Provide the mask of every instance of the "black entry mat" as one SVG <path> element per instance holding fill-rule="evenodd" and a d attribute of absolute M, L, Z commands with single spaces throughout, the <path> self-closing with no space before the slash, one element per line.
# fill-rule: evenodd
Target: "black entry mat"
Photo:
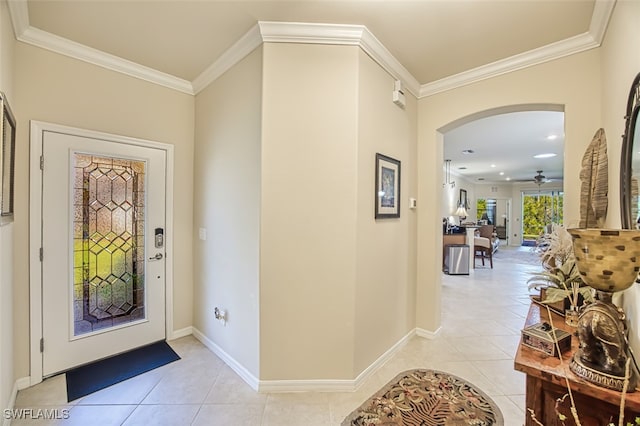
<path fill-rule="evenodd" d="M 108 358 L 70 370 L 66 372 L 67 396 L 69 402 L 112 385 L 180 359 L 180 358 L 164 340 L 145 346 Z"/>

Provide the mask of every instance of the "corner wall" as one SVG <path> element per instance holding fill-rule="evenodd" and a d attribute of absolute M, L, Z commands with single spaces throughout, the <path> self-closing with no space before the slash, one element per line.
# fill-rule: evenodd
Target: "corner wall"
<path fill-rule="evenodd" d="M 266 43 L 196 97 L 195 202 L 195 291 L 199 296 L 195 302 L 194 325 L 214 349 L 224 352 L 236 368 L 245 369 L 266 388 L 296 386 L 303 389 L 319 385 L 317 380 L 352 380 L 415 328 L 416 211 L 408 209 L 408 199 L 416 194 L 417 100 L 409 95 L 406 109 L 400 109 L 390 101 L 394 79 L 358 47 L 273 43 Z M 373 217 L 375 158 L 378 151 L 402 160 L 401 219 L 375 221 Z M 212 318 L 214 305 L 226 310 L 230 317 L 226 328 Z M 198 240 L 198 228 L 206 229 L 207 241 Z"/>
<path fill-rule="evenodd" d="M 174 254 L 174 306 L 173 331 L 192 326 L 192 286 L 193 173 L 194 100 L 191 96 L 26 44 L 17 42 L 15 53 L 15 82 L 14 111 L 17 121 L 16 175 L 14 267 L 14 306 L 20 307 L 14 311 L 15 377 L 29 376 L 29 246 L 28 202 L 29 190 L 29 120 L 37 120 L 174 144 Z"/>
<path fill-rule="evenodd" d="M 436 206 L 418 217 L 418 305 L 417 326 L 432 331 L 437 330 L 440 324 L 440 298 L 441 230 L 440 225 L 443 148 L 443 137 L 439 129 L 463 117 L 494 108 L 522 104 L 553 104 L 564 105 L 565 115 L 565 155 L 564 160 L 565 224 L 570 225 L 579 219 L 579 172 L 582 155 L 597 129 L 601 126 L 601 107 L 598 101 L 601 91 L 600 54 L 599 48 L 493 78 L 421 99 L 418 108 L 419 125 L 418 146 L 419 169 L 418 180 L 418 199 L 434 200 Z"/>
<path fill-rule="evenodd" d="M 262 173 L 260 327 L 260 375 L 262 380 L 352 379 L 353 375 L 355 284 L 356 280 L 357 190 L 358 185 L 357 160 L 358 46 L 341 46 L 264 43 L 264 62 L 262 121 Z"/>
<path fill-rule="evenodd" d="M 621 227 L 620 206 L 620 187 L 619 183 L 622 140 L 621 136 L 624 132 L 624 119 L 628 95 L 634 78 L 640 71 L 640 24 L 640 1 L 617 1 L 601 51 L 602 83 L 602 96 L 603 124 L 607 135 L 609 163 L 609 204 L 606 227 L 617 228 Z M 625 292 L 622 306 L 629 321 L 629 335 L 632 347 L 636 354 L 640 352 L 640 285 L 635 284 Z"/>
<path fill-rule="evenodd" d="M 429 202 L 424 199 L 417 199 L 417 209 L 409 209 L 409 198 L 417 198 L 417 99 L 406 92 L 406 106 L 403 110 L 392 102 L 394 79 L 365 53 L 360 49 L 359 54 L 358 95 L 358 148 L 356 279 L 355 294 L 354 375 L 361 373 L 389 349 L 415 328 L 416 227 L 418 214 L 428 208 Z M 377 152 L 401 161 L 400 219 L 374 219 L 375 191 L 375 156 Z"/>
<path fill-rule="evenodd" d="M 15 278 L 14 271 L 14 222 L 0 224 L 0 409 L 6 408 L 11 401 L 14 384 L 17 377 L 14 372 L 14 327 L 13 290 Z M 7 97 L 13 110 L 15 93 L 14 88 L 14 55 L 15 41 L 12 26 L 6 1 L 0 1 L 0 89 Z"/>
<path fill-rule="evenodd" d="M 257 379 L 260 371 L 259 352 L 260 254 L 261 168 L 261 128 L 262 50 L 261 46 L 223 75 L 196 96 L 196 125 L 194 175 L 194 292 L 197 296 L 194 301 L 194 327 Z M 225 325 L 214 318 L 214 306 L 226 310 L 229 322 Z M 200 228 L 206 233 L 206 240 L 200 239 Z"/>

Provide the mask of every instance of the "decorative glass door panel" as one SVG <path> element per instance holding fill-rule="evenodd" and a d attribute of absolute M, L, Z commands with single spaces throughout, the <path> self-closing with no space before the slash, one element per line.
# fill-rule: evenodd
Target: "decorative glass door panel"
<path fill-rule="evenodd" d="M 80 153 L 73 153 L 72 165 L 73 181 L 73 283 L 74 337 L 145 319 L 145 234 L 144 212 L 145 206 L 145 162 Z"/>
<path fill-rule="evenodd" d="M 41 362 L 44 377 L 164 339 L 166 335 L 166 270 L 168 258 L 164 243 L 166 225 L 169 145 L 39 122 L 32 131 L 39 139 L 33 143 L 34 160 L 39 156 L 41 163 L 41 214 L 34 220 L 41 221 L 41 259 L 40 266 L 42 307 L 41 318 L 34 314 L 33 323 L 42 325 L 40 342 L 33 336 L 32 347 L 43 350 L 32 350 L 32 365 L 38 378 L 37 365 Z M 41 155 L 34 155 L 41 149 Z"/>

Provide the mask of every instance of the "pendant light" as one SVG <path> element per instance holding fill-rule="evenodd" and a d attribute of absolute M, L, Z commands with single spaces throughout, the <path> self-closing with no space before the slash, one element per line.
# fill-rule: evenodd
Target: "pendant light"
<path fill-rule="evenodd" d="M 449 188 L 454 188 L 455 186 L 455 182 L 451 180 L 451 160 L 446 158 L 445 163 L 445 182 L 442 187 L 448 186 L 447 185 L 451 187 Z"/>

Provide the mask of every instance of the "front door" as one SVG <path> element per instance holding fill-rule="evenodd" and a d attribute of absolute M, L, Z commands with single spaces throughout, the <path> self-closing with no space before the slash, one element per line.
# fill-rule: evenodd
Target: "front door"
<path fill-rule="evenodd" d="M 42 293 L 43 377 L 165 338 L 165 253 L 164 244 L 165 218 L 166 151 L 151 147 L 127 144 L 100 136 L 88 137 L 65 132 L 44 130 L 42 134 Z"/>

